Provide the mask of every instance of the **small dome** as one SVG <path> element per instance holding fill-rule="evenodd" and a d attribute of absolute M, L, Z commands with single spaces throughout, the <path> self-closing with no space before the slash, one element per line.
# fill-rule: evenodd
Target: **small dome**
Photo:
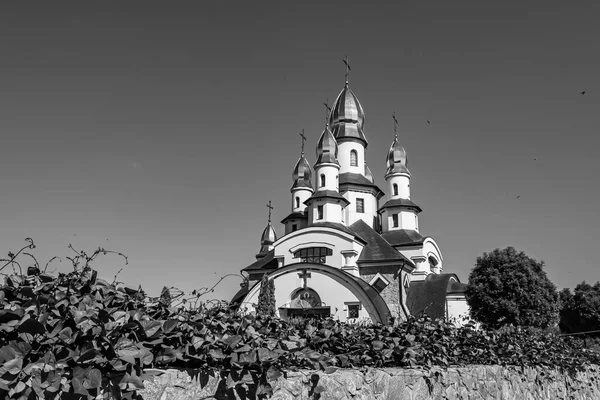
<path fill-rule="evenodd" d="M 365 122 L 365 117 L 363 109 L 358 99 L 349 87 L 347 81 L 345 86 L 338 96 L 334 104 L 330 116 L 329 123 L 332 128 L 336 124 L 342 122 L 349 122 L 356 123 L 362 130 Z"/>
<path fill-rule="evenodd" d="M 293 176 L 294 183 L 293 184 L 292 189 L 300 187 L 307 187 L 312 189 L 312 183 L 311 185 L 312 177 L 312 170 L 307 160 L 302 153 L 294 169 Z"/>
<path fill-rule="evenodd" d="M 321 136 L 318 142 L 316 150 L 317 162 L 316 160 L 315 166 L 324 163 L 331 163 L 339 165 L 337 158 L 338 150 L 338 146 L 337 142 L 332 133 L 327 126 L 321 135 Z"/>
<path fill-rule="evenodd" d="M 264 256 L 273 249 L 273 243 L 277 240 L 277 236 L 275 231 L 270 221 L 263 231 L 261 238 L 261 247 L 257 258 Z"/>
<path fill-rule="evenodd" d="M 372 173 L 368 166 L 367 166 L 365 162 L 365 176 L 370 182 L 374 184 L 374 178 Z"/>
<path fill-rule="evenodd" d="M 410 174 L 410 173 L 407 167 L 407 155 L 405 149 L 400 145 L 397 136 L 391 146 L 387 156 L 387 167 L 386 176 L 397 173 L 401 173 Z"/>

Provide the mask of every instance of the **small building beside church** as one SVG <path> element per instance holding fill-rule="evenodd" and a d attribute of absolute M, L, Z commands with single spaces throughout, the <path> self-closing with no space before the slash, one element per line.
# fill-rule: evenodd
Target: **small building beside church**
<path fill-rule="evenodd" d="M 232 306 L 251 312 L 256 308 L 263 275 L 274 281 L 277 315 L 282 318 L 301 316 L 330 316 L 341 321 L 370 321 L 376 323 L 405 320 L 410 315 L 426 314 L 434 318 L 460 319 L 468 314 L 464 293 L 466 285 L 454 274 L 445 272 L 440 248 L 434 239 L 421 233 L 419 223 L 421 207 L 411 200 L 410 182 L 411 174 L 408 168 L 407 155 L 396 134 L 387 155 L 387 170 L 384 177 L 387 196 L 377 184 L 366 162 L 367 137 L 365 133 L 365 115 L 359 100 L 350 88 L 347 80 L 329 113 L 329 117 L 316 146 L 316 161 L 312 168 L 303 151 L 293 170 L 290 214 L 282 220 L 284 234 L 280 238 L 276 233 L 270 218 L 261 236 L 260 248 L 255 261 L 241 270 L 247 280 L 232 300 Z"/>

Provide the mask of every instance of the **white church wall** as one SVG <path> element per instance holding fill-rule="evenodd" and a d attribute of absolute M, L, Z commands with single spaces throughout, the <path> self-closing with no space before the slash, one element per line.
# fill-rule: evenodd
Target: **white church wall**
<path fill-rule="evenodd" d="M 447 296 L 447 318 L 451 321 L 457 326 L 461 326 L 467 323 L 470 319 L 469 315 L 470 311 L 468 305 L 464 296 Z"/>
<path fill-rule="evenodd" d="M 415 230 L 416 230 L 416 222 L 415 215 L 414 211 L 410 210 L 404 210 L 399 213 L 399 221 L 400 229 Z"/>
<path fill-rule="evenodd" d="M 292 212 L 303 212 L 307 206 L 303 203 L 312 195 L 312 191 L 307 188 L 298 188 L 294 190 L 292 197 Z"/>
<path fill-rule="evenodd" d="M 365 175 L 365 155 L 364 148 L 361 144 L 354 142 L 346 141 L 338 144 L 338 161 L 341 167 L 340 169 L 340 173 L 354 173 L 358 174 Z M 350 154 L 352 150 L 355 150 L 357 154 L 357 166 L 350 166 Z"/>
<path fill-rule="evenodd" d="M 404 199 L 410 199 L 410 179 L 409 175 L 403 174 L 399 174 L 389 178 L 388 183 L 388 189 L 389 199 L 392 200 L 403 198 Z M 394 196 L 394 184 L 398 185 L 398 194 Z"/>
<path fill-rule="evenodd" d="M 338 180 L 338 176 L 339 168 L 331 164 L 327 164 L 318 167 L 315 171 L 315 186 L 316 190 L 332 190 L 337 191 L 339 183 Z M 325 185 L 322 185 L 322 174 L 325 178 Z"/>
<path fill-rule="evenodd" d="M 309 227 L 300 231 L 292 233 L 283 237 L 276 242 L 275 249 L 275 258 L 284 257 L 283 265 L 287 265 L 300 262 L 300 260 L 292 257 L 294 252 L 303 248 L 314 247 L 324 247 L 332 249 L 333 255 L 327 257 L 326 264 L 336 268 L 341 268 L 345 262 L 341 252 L 354 250 L 358 255 L 362 250 L 362 245 L 355 242 L 353 237 L 350 235 L 332 228 L 313 228 Z"/>
<path fill-rule="evenodd" d="M 351 225 L 355 222 L 361 219 L 371 227 L 374 225 L 374 220 L 377 215 L 377 211 L 378 205 L 376 197 L 369 193 L 352 191 L 347 191 L 342 195 L 351 203 L 345 208 L 346 220 L 346 224 Z M 357 211 L 357 199 L 364 199 L 364 213 L 358 213 Z"/>
<path fill-rule="evenodd" d="M 426 258 L 433 257 L 437 262 L 436 268 L 438 270 L 433 272 L 439 273 L 443 272 L 443 260 L 440 249 L 436 242 L 431 237 L 427 237 L 423 244 L 423 254 Z"/>

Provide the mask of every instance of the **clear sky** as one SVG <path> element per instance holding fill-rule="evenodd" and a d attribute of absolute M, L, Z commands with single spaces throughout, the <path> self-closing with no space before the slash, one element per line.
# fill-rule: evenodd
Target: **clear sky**
<path fill-rule="evenodd" d="M 69 255 L 68 244 L 90 251 L 99 246 L 127 254 L 131 262 L 118 277 L 133 288 L 140 284 L 153 296 L 166 284 L 186 291 L 213 284 L 222 275 L 236 272 L 253 262 L 267 218 L 267 201 L 274 202 L 273 219 L 278 222 L 290 212 L 292 171 L 300 152 L 299 130 L 306 130 L 308 161 L 315 163 L 314 148 L 324 124 L 324 100 L 333 101 L 344 85 L 343 55 L 349 54 L 352 69 L 349 83 L 365 109 L 369 166 L 384 191 L 385 156 L 393 138 L 392 111 L 399 119 L 399 139 L 408 152 L 413 200 L 425 210 L 420 216 L 421 233 L 435 237 L 443 252 L 445 272 L 455 272 L 465 282 L 478 254 L 511 245 L 546 263 L 548 276 L 560 288 L 600 279 L 596 252 L 600 235 L 598 196 L 600 104 L 600 3 L 592 1 L 491 1 L 443 1 L 417 2 L 259 2 L 255 1 L 135 2 L 1 2 L 0 11 L 0 252 L 17 251 L 26 236 L 35 239 L 39 260 Z M 107 256 L 95 265 L 108 280 L 123 266 L 119 258 Z M 239 287 L 239 279 L 227 278 L 214 295 L 229 299 Z M 54 266 L 61 271 L 69 270 L 65 258 Z"/>

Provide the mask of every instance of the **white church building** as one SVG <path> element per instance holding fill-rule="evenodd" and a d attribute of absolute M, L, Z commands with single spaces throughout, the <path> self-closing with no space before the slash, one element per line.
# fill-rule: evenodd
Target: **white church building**
<path fill-rule="evenodd" d="M 388 152 L 384 186 L 388 194 L 384 202 L 384 191 L 377 186 L 365 158 L 368 142 L 364 131 L 365 115 L 359 100 L 352 91 L 347 81 L 330 111 L 328 121 L 317 144 L 316 161 L 312 168 L 303 151 L 294 168 L 290 214 L 282 220 L 285 235 L 278 237 L 270 221 L 261 235 L 261 246 L 254 262 L 241 270 L 248 279 L 232 300 L 232 306 L 252 312 L 256 307 L 263 275 L 274 281 L 277 314 L 282 318 L 301 316 L 330 316 L 341 321 L 370 321 L 380 323 L 405 320 L 409 315 L 427 314 L 432 317 L 460 318 L 468 314 L 464 293 L 466 285 L 454 274 L 444 272 L 442 254 L 436 240 L 420 233 L 419 216 L 422 210 L 411 198 L 410 184 L 411 176 L 407 163 L 407 154 L 396 136 Z"/>

